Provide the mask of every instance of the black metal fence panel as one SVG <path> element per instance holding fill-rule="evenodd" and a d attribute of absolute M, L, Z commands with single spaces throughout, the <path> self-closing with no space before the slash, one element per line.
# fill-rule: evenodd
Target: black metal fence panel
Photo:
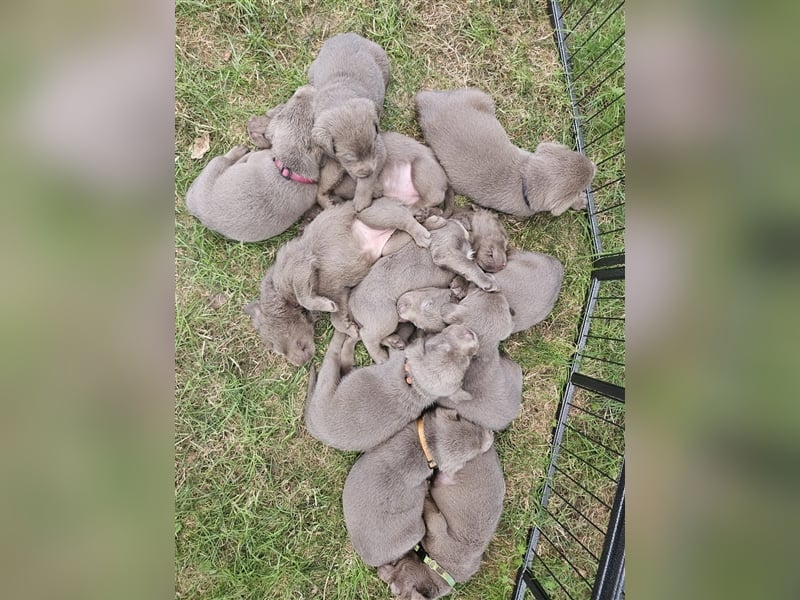
<path fill-rule="evenodd" d="M 573 108 L 573 130 L 576 149 L 594 160 L 598 171 L 590 190 L 588 215 L 594 263 L 570 374 L 559 407 L 548 472 L 513 593 L 513 599 L 623 599 L 625 564 L 624 528 L 625 324 L 625 173 L 624 0 L 574 0 L 563 7 L 554 0 L 549 4 L 555 39 L 564 69 L 565 83 Z"/>

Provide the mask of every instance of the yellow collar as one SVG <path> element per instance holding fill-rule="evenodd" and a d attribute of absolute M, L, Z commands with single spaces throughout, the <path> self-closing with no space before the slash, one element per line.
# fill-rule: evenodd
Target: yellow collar
<path fill-rule="evenodd" d="M 417 431 L 420 443 L 428 465 L 431 470 L 438 468 L 438 466 L 431 453 L 424 432 L 424 423 L 423 416 L 420 416 L 417 420 Z"/>

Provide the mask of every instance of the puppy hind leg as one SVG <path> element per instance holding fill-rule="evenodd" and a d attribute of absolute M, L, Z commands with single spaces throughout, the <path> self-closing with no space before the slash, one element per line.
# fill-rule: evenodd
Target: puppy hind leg
<path fill-rule="evenodd" d="M 360 336 L 365 346 L 373 361 L 377 364 L 381 364 L 387 361 L 389 357 L 388 352 L 381 347 L 381 341 L 385 338 L 387 334 L 379 331 L 371 330 L 362 326 L 360 332 Z"/>
<path fill-rule="evenodd" d="M 321 296 L 316 293 L 317 281 L 317 274 L 316 263 L 314 259 L 299 261 L 295 268 L 292 283 L 297 302 L 307 310 L 333 313 L 337 311 L 339 307 L 334 301 L 329 298 Z"/>
<path fill-rule="evenodd" d="M 360 212 L 358 218 L 368 226 L 378 229 L 397 229 L 407 232 L 419 247 L 429 247 L 431 234 L 424 226 L 417 222 L 409 208 L 390 198 L 383 197 L 374 201 L 370 207 Z"/>
<path fill-rule="evenodd" d="M 331 406 L 333 397 L 341 379 L 341 357 L 344 344 L 348 337 L 335 331 L 327 350 L 318 374 L 314 377 L 311 373 L 309 379 L 309 389 L 306 400 L 305 413 L 306 427 L 313 436 L 318 439 L 320 431 L 318 424 L 327 423 L 329 411 L 335 409 Z"/>
<path fill-rule="evenodd" d="M 448 188 L 448 182 L 446 176 L 439 166 L 431 161 L 426 159 L 418 159 L 411 164 L 411 179 L 414 187 L 421 199 L 416 205 L 421 208 L 432 208 L 440 205 L 446 200 L 446 192 Z"/>
<path fill-rule="evenodd" d="M 495 106 L 493 100 L 488 94 L 476 89 L 472 89 L 467 91 L 463 92 L 469 104 L 474 108 L 478 110 L 489 114 L 495 117 Z"/>
<path fill-rule="evenodd" d="M 339 202 L 339 198 L 335 196 L 334 191 L 342 181 L 345 175 L 345 171 L 334 158 L 326 157 L 320 171 L 316 197 L 318 204 L 324 208 L 327 208 Z"/>

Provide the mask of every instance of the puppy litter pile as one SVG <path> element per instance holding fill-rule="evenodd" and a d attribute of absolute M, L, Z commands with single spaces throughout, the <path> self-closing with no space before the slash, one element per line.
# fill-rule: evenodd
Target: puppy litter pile
<path fill-rule="evenodd" d="M 282 245 L 261 283 L 261 297 L 245 308 L 267 348 L 299 367 L 315 354 L 314 319 L 328 312 L 335 332 L 316 375 L 311 376 L 304 415 L 309 434 L 334 448 L 363 452 L 345 480 L 343 498 L 345 524 L 354 548 L 400 598 L 439 598 L 475 574 L 500 519 L 505 485 L 493 440 L 521 411 L 523 370 L 500 350 L 501 341 L 542 321 L 552 310 L 562 285 L 563 267 L 555 257 L 508 247 L 507 234 L 493 210 L 521 217 L 586 208 L 585 190 L 596 172 L 590 160 L 558 143 L 542 143 L 533 153 L 513 146 L 494 114 L 492 97 L 478 89 L 419 91 L 414 100 L 426 144 L 379 128 L 391 68 L 387 54 L 378 45 L 352 32 L 329 37 L 309 68 L 308 81 L 286 103 L 248 121 L 248 132 L 258 151 L 239 146 L 209 162 L 187 192 L 186 206 L 205 226 L 237 241 L 257 241 L 277 236 L 306 215 L 304 233 Z M 357 342 L 362 341 L 374 364 L 356 369 L 354 355 Z M 459 193 L 482 207 L 455 208 L 454 195 Z"/>

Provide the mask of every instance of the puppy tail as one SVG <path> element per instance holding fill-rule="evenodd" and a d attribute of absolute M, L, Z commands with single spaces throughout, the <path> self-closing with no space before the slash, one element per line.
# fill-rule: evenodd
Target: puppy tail
<path fill-rule="evenodd" d="M 452 215 L 455 208 L 455 194 L 452 187 L 449 183 L 445 192 L 443 216 L 446 218 L 450 218 Z"/>

